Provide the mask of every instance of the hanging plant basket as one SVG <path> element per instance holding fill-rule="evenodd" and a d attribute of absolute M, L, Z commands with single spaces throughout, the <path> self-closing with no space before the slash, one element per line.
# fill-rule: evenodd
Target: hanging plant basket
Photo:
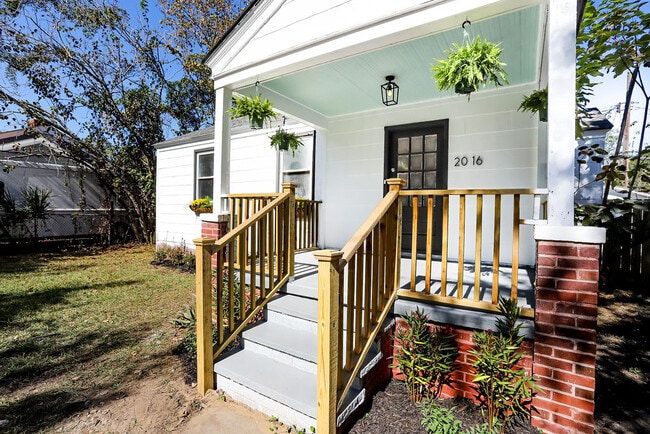
<path fill-rule="evenodd" d="M 263 129 L 264 119 L 259 117 L 249 116 L 249 125 L 251 129 Z"/>
<path fill-rule="evenodd" d="M 243 96 L 235 96 L 233 99 L 233 105 L 230 111 L 231 118 L 234 118 L 247 116 L 249 120 L 249 125 L 251 129 L 259 129 L 263 128 L 265 122 L 270 122 L 270 120 L 276 118 L 278 114 L 273 110 L 273 106 L 265 97 L 263 100 L 259 94 L 253 97 Z"/>
<path fill-rule="evenodd" d="M 213 203 L 210 197 L 206 196 L 206 197 L 193 200 L 188 207 L 196 214 L 207 213 L 213 213 Z"/>
<path fill-rule="evenodd" d="M 446 59 L 433 59 L 438 63 L 432 66 L 433 76 L 437 83 L 438 89 L 442 91 L 453 89 L 456 93 L 468 95 L 468 101 L 471 93 L 482 87 L 492 84 L 497 87 L 508 83 L 507 73 L 503 67 L 507 65 L 499 59 L 502 51 L 499 45 L 482 39 L 478 35 L 473 41 L 467 39 L 462 45 L 454 44 L 452 49 L 444 51 L 448 55 Z"/>
<path fill-rule="evenodd" d="M 548 116 L 548 95 L 547 88 L 534 91 L 529 95 L 525 96 L 524 97 L 518 109 L 518 110 L 523 112 L 527 111 L 533 113 L 537 112 L 539 116 L 539 120 L 542 122 L 547 122 Z"/>
<path fill-rule="evenodd" d="M 278 127 L 277 131 L 270 137 L 270 145 L 282 151 L 286 151 L 291 150 L 293 156 L 295 156 L 295 152 L 302 146 L 302 142 L 298 136 L 295 133 L 286 131 L 283 127 Z"/>

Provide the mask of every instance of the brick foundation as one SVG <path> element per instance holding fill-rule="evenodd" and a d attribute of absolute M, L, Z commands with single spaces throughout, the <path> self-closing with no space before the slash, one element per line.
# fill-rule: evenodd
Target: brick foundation
<path fill-rule="evenodd" d="M 535 339 L 534 347 L 533 374 L 540 379 L 538 384 L 547 393 L 538 395 L 533 402 L 538 412 L 533 415 L 533 424 L 549 433 L 594 433 L 594 398 L 595 392 L 597 307 L 600 248 L 599 244 L 585 244 L 551 241 L 538 241 L 538 267 L 536 288 Z"/>

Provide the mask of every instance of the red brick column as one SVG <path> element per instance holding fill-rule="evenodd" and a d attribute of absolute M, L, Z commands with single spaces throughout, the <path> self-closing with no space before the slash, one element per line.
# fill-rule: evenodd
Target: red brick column
<path fill-rule="evenodd" d="M 217 240 L 224 236 L 228 231 L 228 217 L 225 215 L 219 216 L 217 221 L 206 220 L 202 220 L 201 229 L 201 238 L 212 238 Z M 217 256 L 213 255 L 212 260 L 212 267 L 215 268 L 217 264 L 216 263 L 216 257 Z"/>
<path fill-rule="evenodd" d="M 543 429 L 545 433 L 594 433 L 594 397 L 595 393 L 597 304 L 599 284 L 600 243 L 604 240 L 604 232 L 586 231 L 593 235 L 579 238 L 593 238 L 596 242 L 572 241 L 561 241 L 562 237 L 555 239 L 543 239 L 538 236 L 536 296 L 534 350 L 533 359 L 533 374 L 539 379 L 538 384 L 544 391 L 535 397 L 533 404 L 537 411 L 533 415 L 533 425 Z M 584 228 L 564 228 L 565 236 L 569 229 L 588 229 Z M 550 234 L 551 230 L 544 230 L 544 234 Z"/>

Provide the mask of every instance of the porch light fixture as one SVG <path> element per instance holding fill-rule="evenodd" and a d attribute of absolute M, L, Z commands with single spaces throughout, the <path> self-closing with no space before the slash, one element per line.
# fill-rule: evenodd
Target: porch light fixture
<path fill-rule="evenodd" d="M 384 105 L 389 106 L 398 104 L 399 90 L 399 86 L 394 82 L 395 76 L 393 75 L 389 75 L 384 78 L 388 81 L 381 85 L 382 101 Z"/>

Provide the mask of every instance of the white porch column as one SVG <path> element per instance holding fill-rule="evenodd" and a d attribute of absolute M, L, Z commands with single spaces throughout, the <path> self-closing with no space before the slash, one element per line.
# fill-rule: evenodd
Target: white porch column
<path fill-rule="evenodd" d="M 215 120 L 214 124 L 215 130 L 214 155 L 214 206 L 213 213 L 220 214 L 227 212 L 227 201 L 222 197 L 230 192 L 230 122 L 231 118 L 228 112 L 231 106 L 232 91 L 228 88 L 216 88 L 215 103 Z"/>
<path fill-rule="evenodd" d="M 574 226 L 574 187 L 573 183 L 575 135 L 575 80 L 576 0 L 549 0 L 548 91 L 548 153 L 547 178 L 549 194 L 548 205 L 548 224 L 552 226 Z"/>

